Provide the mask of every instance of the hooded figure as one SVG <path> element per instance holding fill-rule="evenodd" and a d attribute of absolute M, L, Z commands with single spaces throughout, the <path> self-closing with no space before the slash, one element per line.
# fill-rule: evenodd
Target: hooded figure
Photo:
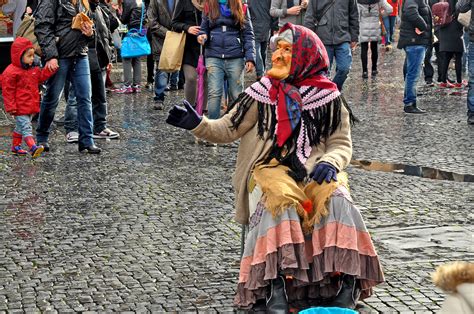
<path fill-rule="evenodd" d="M 363 299 L 372 294 L 372 287 L 384 281 L 382 270 L 375 250 L 360 213 L 353 203 L 347 186 L 347 175 L 342 172 L 351 159 L 352 146 L 350 132 L 352 114 L 334 83 L 325 76 L 330 63 L 324 46 L 315 33 L 304 27 L 286 23 L 271 42 L 273 66 L 261 80 L 248 87 L 231 106 L 226 114 L 218 120 L 212 120 L 199 116 L 187 102 L 184 108 L 176 106 L 170 111 L 167 122 L 175 126 L 191 130 L 195 136 L 216 143 L 228 143 L 240 139 L 236 169 L 232 180 L 236 193 L 236 221 L 249 226 L 240 267 L 239 282 L 234 303 L 238 308 L 284 313 L 291 308 L 299 310 L 327 301 L 327 305 L 354 308 L 359 297 Z"/>
<path fill-rule="evenodd" d="M 27 38 L 17 37 L 14 41 L 11 48 L 11 57 L 12 63 L 5 70 L 2 75 L 2 91 L 5 107 L 5 111 L 15 116 L 16 126 L 13 133 L 12 148 L 12 153 L 19 155 L 25 155 L 28 153 L 21 148 L 22 138 L 28 146 L 30 152 L 34 158 L 38 157 L 42 152 L 44 148 L 40 145 L 37 146 L 32 135 L 31 115 L 38 113 L 40 109 L 39 103 L 40 99 L 39 90 L 39 84 L 47 80 L 54 73 L 46 69 L 41 69 L 34 64 L 34 46 Z"/>

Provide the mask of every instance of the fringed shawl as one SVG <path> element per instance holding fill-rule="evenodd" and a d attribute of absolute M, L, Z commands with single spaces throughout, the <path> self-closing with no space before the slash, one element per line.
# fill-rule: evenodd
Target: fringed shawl
<path fill-rule="evenodd" d="M 351 124 L 356 120 L 339 92 L 310 86 L 303 86 L 299 88 L 303 103 L 301 120 L 295 131 L 282 147 L 277 146 L 275 133 L 277 122 L 277 113 L 276 109 L 277 101 L 271 101 L 269 95 L 271 83 L 265 76 L 261 80 L 248 87 L 229 108 L 228 112 L 237 105 L 237 110 L 230 119 L 234 128 L 238 128 L 249 108 L 257 102 L 258 110 L 258 136 L 263 139 L 266 132 L 270 134 L 273 146 L 267 161 L 275 158 L 291 169 L 290 175 L 297 181 L 302 181 L 307 174 L 304 166 L 311 153 L 312 148 L 331 135 L 341 126 L 341 110 L 343 106 L 349 111 Z"/>

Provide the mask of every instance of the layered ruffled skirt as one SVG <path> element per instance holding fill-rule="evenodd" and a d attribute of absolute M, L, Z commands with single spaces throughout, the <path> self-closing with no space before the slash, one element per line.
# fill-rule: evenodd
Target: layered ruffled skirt
<path fill-rule="evenodd" d="M 234 303 L 238 308 L 249 309 L 257 300 L 266 298 L 266 289 L 271 280 L 282 274 L 292 279 L 288 281 L 287 290 L 289 303 L 312 299 L 329 299 L 337 294 L 340 287 L 340 280 L 336 280 L 337 274 L 347 274 L 354 275 L 360 283 L 361 293 L 360 300 L 369 297 L 374 286 L 383 282 L 384 278 L 380 263 L 374 247 L 359 210 L 354 205 L 348 191 L 344 186 L 340 186 L 332 195 L 328 203 L 329 214 L 318 223 L 314 225 L 314 231 L 309 235 L 304 236 L 299 217 L 295 208 L 289 208 L 277 217 L 273 217 L 270 211 L 266 210 L 262 201 L 257 204 L 256 211 L 251 217 L 243 255 L 240 267 L 239 282 Z"/>

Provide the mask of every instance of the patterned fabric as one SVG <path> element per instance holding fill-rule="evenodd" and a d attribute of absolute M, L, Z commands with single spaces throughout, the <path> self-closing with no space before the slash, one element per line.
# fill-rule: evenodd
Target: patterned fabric
<path fill-rule="evenodd" d="M 321 106 L 330 102 L 340 95 L 336 85 L 332 82 L 323 74 L 327 72 L 329 64 L 329 60 L 324 46 L 315 33 L 304 27 L 287 23 L 280 29 L 279 35 L 288 30 L 292 30 L 293 36 L 292 57 L 290 75 L 284 80 L 279 80 L 268 77 L 264 77 L 260 82 L 256 82 L 245 91 L 253 98 L 259 101 L 276 104 L 277 126 L 275 132 L 276 142 L 279 147 L 283 146 L 299 124 L 300 125 L 297 151 L 299 161 L 304 164 L 311 150 L 311 146 L 309 141 L 305 123 L 301 120 L 302 112 L 309 105 L 305 100 L 302 94 L 301 88 L 308 92 L 311 87 L 321 90 L 325 94 L 324 103 L 316 101 L 317 105 Z M 308 101 L 308 95 L 306 95 L 306 101 Z M 309 96 L 315 97 L 314 93 Z"/>
<path fill-rule="evenodd" d="M 270 90 L 272 87 L 272 81 L 267 77 L 263 77 L 261 80 L 253 84 L 246 89 L 245 93 L 255 100 L 261 103 L 276 106 L 278 123 L 276 129 L 277 143 L 280 147 L 284 142 L 282 144 L 282 131 L 288 131 L 291 127 L 291 132 L 296 127 L 295 122 L 297 119 L 300 123 L 299 132 L 297 143 L 296 153 L 300 162 L 304 165 L 312 150 L 311 142 L 308 137 L 309 133 L 307 129 L 309 127 L 304 121 L 304 119 L 300 119 L 301 115 L 307 112 L 312 116 L 315 109 L 321 108 L 330 103 L 335 99 L 340 96 L 340 92 L 336 90 L 324 89 L 312 86 L 301 86 L 296 92 L 294 88 L 289 92 L 291 96 L 284 95 L 291 99 L 299 99 L 291 103 L 296 104 L 298 100 L 304 105 L 300 106 L 292 105 L 290 114 L 283 113 L 284 118 L 282 118 L 282 110 L 288 110 L 286 105 L 278 107 L 276 99 L 271 99 L 270 94 Z M 282 129 L 282 124 L 287 124 L 286 129 Z M 292 123 L 290 128 L 287 123 Z M 286 92 L 282 87 L 282 93 Z"/>

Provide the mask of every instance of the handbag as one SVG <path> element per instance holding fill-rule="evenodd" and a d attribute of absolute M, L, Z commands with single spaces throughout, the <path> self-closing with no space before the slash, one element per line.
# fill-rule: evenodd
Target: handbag
<path fill-rule="evenodd" d="M 41 56 L 42 54 L 37 38 L 34 33 L 35 29 L 35 20 L 34 15 L 36 11 L 36 8 L 34 12 L 30 15 L 26 14 L 25 15 L 15 35 L 17 37 L 23 37 L 31 41 L 34 47 L 35 51 L 35 53 Z"/>
<path fill-rule="evenodd" d="M 181 68 L 184 52 L 186 36 L 185 32 L 178 33 L 173 31 L 167 31 L 160 56 L 158 67 L 159 70 L 166 72 L 173 72 L 177 71 Z"/>
<path fill-rule="evenodd" d="M 458 22 L 462 24 L 465 27 L 469 27 L 471 18 L 471 10 L 468 11 L 464 13 L 459 13 L 458 18 L 457 17 Z"/>
<path fill-rule="evenodd" d="M 151 54 L 151 48 L 145 33 L 144 33 L 142 28 L 145 8 L 144 9 L 144 4 L 142 1 L 141 12 L 140 29 L 138 30 L 134 28 L 130 29 L 125 36 L 122 42 L 121 53 L 121 58 L 133 58 L 145 56 Z"/>

